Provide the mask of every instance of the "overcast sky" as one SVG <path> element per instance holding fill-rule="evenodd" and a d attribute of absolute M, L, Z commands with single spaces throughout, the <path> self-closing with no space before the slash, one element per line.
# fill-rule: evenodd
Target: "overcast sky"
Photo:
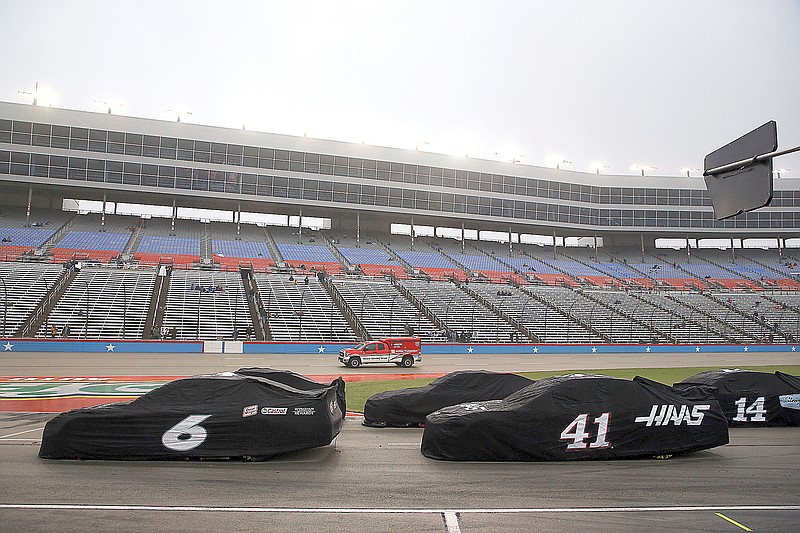
<path fill-rule="evenodd" d="M 64 108 L 104 111 L 103 101 L 122 104 L 116 114 L 175 120 L 175 111 L 191 111 L 183 120 L 205 124 L 445 152 L 512 159 L 535 165 L 547 165 L 553 155 L 572 162 L 562 166 L 586 172 L 594 162 L 609 166 L 604 172 L 633 175 L 632 164 L 657 166 L 648 174 L 680 175 L 683 167 L 702 167 L 704 155 L 771 119 L 777 120 L 780 148 L 800 145 L 800 0 L 744 1 L 740 0 L 464 1 L 178 1 L 0 0 L 0 100 L 28 103 L 38 80 L 40 100 Z M 775 167 L 793 169 L 788 175 L 800 177 L 800 155 L 777 158 Z"/>

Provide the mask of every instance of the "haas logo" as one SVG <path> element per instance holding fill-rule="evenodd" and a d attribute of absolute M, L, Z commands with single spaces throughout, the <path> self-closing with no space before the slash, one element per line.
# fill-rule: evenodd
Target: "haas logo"
<path fill-rule="evenodd" d="M 647 427 L 654 426 L 665 426 L 671 423 L 676 426 L 680 425 L 685 422 L 689 426 L 701 425 L 704 417 L 704 411 L 710 409 L 710 405 L 696 405 L 692 406 L 682 405 L 678 406 L 672 405 L 653 405 L 650 414 L 647 416 L 636 417 L 635 423 L 646 423 Z"/>

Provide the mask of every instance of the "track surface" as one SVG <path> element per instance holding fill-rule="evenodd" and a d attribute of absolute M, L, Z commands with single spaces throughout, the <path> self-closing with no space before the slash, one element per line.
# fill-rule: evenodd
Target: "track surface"
<path fill-rule="evenodd" d="M 798 531 L 800 520 L 800 430 L 796 428 L 731 429 L 731 445 L 667 460 L 598 461 L 570 463 L 457 463 L 432 461 L 419 453 L 422 429 L 368 429 L 349 417 L 341 433 L 331 446 L 286 455 L 261 463 L 225 462 L 165 462 L 43 461 L 36 456 L 43 426 L 50 414 L 0 413 L 0 531 L 326 531 L 466 531 L 673 531 Z M 24 359 L 3 359 L 4 376 L 38 376 L 185 375 L 250 366 L 285 368 L 307 375 L 357 374 L 325 358 L 288 356 L 235 358 L 222 355 L 159 355 L 103 357 L 86 354 L 25 354 Z M 430 359 L 409 371 L 388 367 L 360 369 L 356 373 L 440 373 L 468 367 L 509 371 L 657 366 L 743 366 L 759 364 L 797 364 L 797 354 L 771 354 L 768 359 L 740 360 L 742 353 L 701 358 L 608 356 L 549 360 L 504 356 Z"/>

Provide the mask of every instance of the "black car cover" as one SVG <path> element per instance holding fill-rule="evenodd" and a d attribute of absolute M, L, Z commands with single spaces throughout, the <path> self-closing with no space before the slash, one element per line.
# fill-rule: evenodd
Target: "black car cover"
<path fill-rule="evenodd" d="M 721 409 L 715 400 L 695 401 L 683 396 L 673 388 L 638 376 L 632 380 L 595 375 L 568 375 L 542 379 L 502 400 L 460 404 L 436 411 L 426 418 L 421 450 L 424 455 L 432 459 L 478 461 L 532 461 L 602 459 L 655 456 L 691 452 L 726 444 L 728 440 L 728 427 Z"/>
<path fill-rule="evenodd" d="M 237 371 L 195 376 L 170 382 L 132 401 L 73 410 L 58 415 L 46 424 L 38 456 L 48 459 L 127 459 L 228 458 L 234 457 L 263 458 L 282 453 L 327 445 L 339 434 L 345 411 L 345 384 L 341 377 L 327 385 L 314 382 L 293 372 L 252 368 Z"/>
<path fill-rule="evenodd" d="M 364 410 L 364 425 L 376 427 L 390 426 L 395 427 L 404 427 L 422 425 L 428 414 L 444 407 L 467 402 L 501 399 L 533 383 L 533 380 L 515 374 L 494 372 L 483 370 L 467 370 L 453 372 L 437 379 L 425 386 L 377 393 L 367 400 Z"/>
<path fill-rule="evenodd" d="M 698 373 L 674 385 L 675 388 L 694 393 L 700 397 L 713 398 L 718 401 L 731 427 L 787 426 L 800 426 L 800 377 L 780 372 L 771 373 L 736 369 L 732 370 L 721 369 Z"/>

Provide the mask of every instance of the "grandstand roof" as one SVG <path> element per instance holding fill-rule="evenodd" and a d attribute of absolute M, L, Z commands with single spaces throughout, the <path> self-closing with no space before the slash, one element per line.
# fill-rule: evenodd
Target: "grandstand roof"
<path fill-rule="evenodd" d="M 25 203 L 29 187 L 56 208 L 60 197 L 109 200 L 223 209 L 319 216 L 352 223 L 356 211 L 372 221 L 458 226 L 480 224 L 480 228 L 549 233 L 566 229 L 575 234 L 631 232 L 739 234 L 772 234 L 800 229 L 800 184 L 790 180 L 776 181 L 773 205 L 726 221 L 715 221 L 702 179 L 681 177 L 641 177 L 602 175 L 350 143 L 0 102 L 0 179 L 9 193 L 2 202 Z"/>

